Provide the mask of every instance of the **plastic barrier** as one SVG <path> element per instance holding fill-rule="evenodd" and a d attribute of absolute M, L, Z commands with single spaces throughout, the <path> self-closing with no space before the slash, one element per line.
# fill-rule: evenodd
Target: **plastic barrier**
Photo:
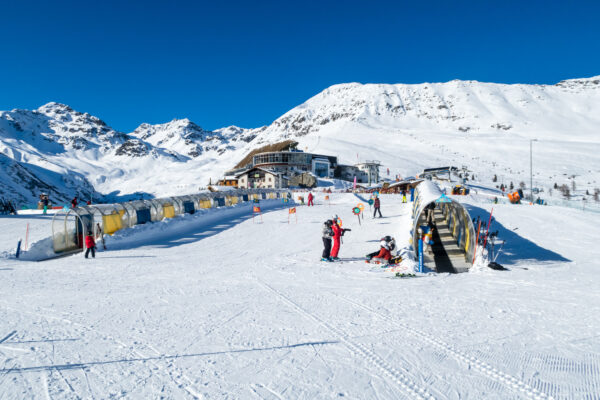
<path fill-rule="evenodd" d="M 190 201 L 185 201 L 187 202 L 183 202 L 183 205 L 184 213 L 193 214 L 195 213 L 195 210 L 194 203 Z"/>
<path fill-rule="evenodd" d="M 151 214 L 150 209 L 139 209 L 141 210 L 136 210 L 137 222 L 137 224 L 144 224 L 148 222 L 151 222 Z"/>
<path fill-rule="evenodd" d="M 163 205 L 163 212 L 164 218 L 171 218 L 175 217 L 175 209 L 173 205 Z"/>
<path fill-rule="evenodd" d="M 122 229 L 122 225 L 120 215 L 118 214 L 112 214 L 110 215 L 103 215 L 102 218 L 104 230 L 104 233 L 108 234 L 112 234 L 117 231 L 121 229 Z"/>

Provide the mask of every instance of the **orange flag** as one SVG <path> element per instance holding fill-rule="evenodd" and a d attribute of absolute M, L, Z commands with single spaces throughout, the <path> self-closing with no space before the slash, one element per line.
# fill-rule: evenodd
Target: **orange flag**
<path fill-rule="evenodd" d="M 296 213 L 296 209 L 294 206 L 293 208 L 289 208 L 289 214 L 294 214 Z"/>
<path fill-rule="evenodd" d="M 260 213 L 261 211 L 260 207 L 258 206 L 254 206 L 253 208 L 253 212 L 256 213 Z"/>

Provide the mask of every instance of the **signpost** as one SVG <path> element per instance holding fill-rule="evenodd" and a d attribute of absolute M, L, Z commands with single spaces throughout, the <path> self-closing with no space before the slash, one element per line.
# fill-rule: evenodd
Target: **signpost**
<path fill-rule="evenodd" d="M 296 221 L 296 225 L 297 223 L 297 216 L 296 207 L 293 207 L 288 209 L 288 225 L 290 222 L 290 215 L 293 214 L 295 215 Z"/>
<path fill-rule="evenodd" d="M 254 222 L 254 217 L 257 212 L 260 216 L 261 220 L 262 223 L 262 217 L 261 208 L 258 206 L 253 206 L 253 215 L 252 213 L 253 219 L 253 224 Z"/>
<path fill-rule="evenodd" d="M 361 208 L 357 207 L 354 207 L 352 211 L 356 216 L 357 214 L 358 222 L 359 220 L 359 225 L 361 225 L 361 220 L 360 216 L 361 212 Z"/>

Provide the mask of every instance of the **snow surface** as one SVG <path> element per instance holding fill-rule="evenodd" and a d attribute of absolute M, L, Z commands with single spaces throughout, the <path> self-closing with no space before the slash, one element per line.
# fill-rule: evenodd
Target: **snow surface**
<path fill-rule="evenodd" d="M 297 207 L 298 224 L 286 209 L 264 212 L 262 221 L 228 211 L 210 221 L 192 217 L 178 218 L 119 233 L 107 241 L 109 248 L 88 261 L 80 255 L 36 263 L 0 257 L 0 398 L 264 398 L 342 398 L 365 399 L 436 398 L 440 399 L 597 398 L 600 391 L 600 276 L 599 215 L 555 207 L 494 205 L 494 227 L 508 243 L 498 260 L 511 271 L 488 270 L 454 275 L 429 274 L 407 280 L 355 259 L 375 250 L 382 235 L 393 234 L 401 246 L 408 242 L 411 225 L 410 206 L 391 194 L 382 198 L 382 219 L 373 219 L 367 214 L 360 225 L 351 210 L 361 199 L 351 194 L 330 194 L 330 204 L 317 192 L 317 207 Z M 349 260 L 341 263 L 320 263 L 322 222 L 337 213 L 349 229 L 339 256 Z M 0 251 L 11 251 L 10 245 L 29 222 L 32 236 L 38 241 L 49 228 L 48 216 L 0 216 Z M 476 196 L 462 197 L 473 216 L 488 217 L 491 204 Z"/>

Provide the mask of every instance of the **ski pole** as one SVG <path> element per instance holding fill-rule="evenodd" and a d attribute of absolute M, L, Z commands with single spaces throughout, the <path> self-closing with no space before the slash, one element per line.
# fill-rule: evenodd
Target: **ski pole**
<path fill-rule="evenodd" d="M 24 250 L 27 250 L 28 248 L 28 237 L 29 227 L 29 223 L 27 223 L 26 232 L 25 243 Z"/>

